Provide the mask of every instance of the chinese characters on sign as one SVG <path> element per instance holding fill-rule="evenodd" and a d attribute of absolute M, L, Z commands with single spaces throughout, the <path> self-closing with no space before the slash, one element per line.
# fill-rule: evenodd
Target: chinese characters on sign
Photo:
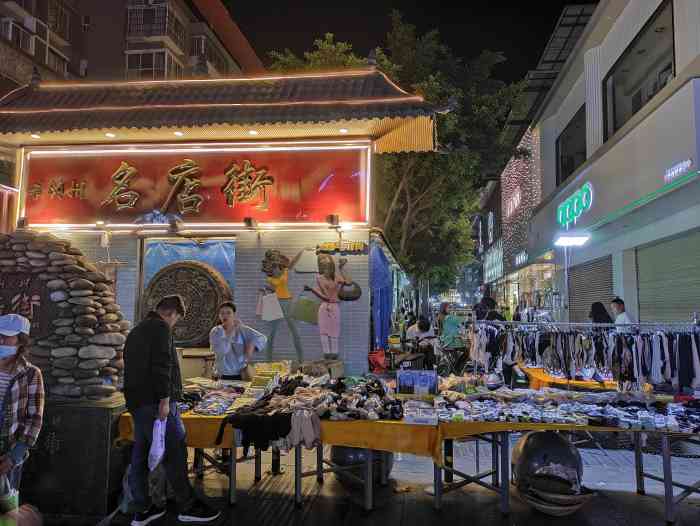
<path fill-rule="evenodd" d="M 87 184 L 85 181 L 72 181 L 70 186 L 66 190 L 63 178 L 57 177 L 50 180 L 47 189 L 47 194 L 50 199 L 61 199 L 65 198 L 84 200 L 88 197 L 86 192 Z M 30 186 L 28 190 L 29 196 L 35 200 L 39 199 L 43 193 L 43 189 L 41 183 L 35 183 Z"/>
<path fill-rule="evenodd" d="M 194 161 L 190 159 L 185 159 L 181 164 L 174 167 L 168 172 L 168 183 L 173 186 L 168 196 L 162 206 L 160 212 L 166 214 L 175 196 L 180 214 L 198 214 L 204 199 L 201 195 L 195 192 L 201 187 L 201 170 L 198 164 Z"/>
<path fill-rule="evenodd" d="M 226 197 L 226 202 L 228 207 L 233 208 L 236 203 L 248 203 L 257 199 L 262 200 L 255 207 L 260 210 L 267 210 L 269 205 L 269 199 L 267 188 L 272 186 L 274 182 L 274 178 L 269 176 L 266 168 L 256 169 L 249 160 L 244 160 L 242 166 L 234 162 L 231 166 L 225 173 L 228 180 L 227 184 L 222 188 L 222 192 Z"/>
<path fill-rule="evenodd" d="M 344 241 L 340 242 L 324 242 L 317 246 L 317 253 L 340 253 L 344 255 L 352 254 L 359 255 L 369 253 L 369 248 L 366 242 L 352 241 Z"/>
<path fill-rule="evenodd" d="M 131 166 L 126 162 L 122 162 L 111 178 L 113 185 L 112 191 L 107 198 L 101 204 L 103 207 L 115 203 L 117 211 L 134 208 L 141 195 L 137 192 L 129 189 L 132 181 L 138 174 L 137 169 Z"/>
<path fill-rule="evenodd" d="M 25 216 L 30 224 L 94 224 L 98 219 L 112 224 L 137 223 L 167 223 L 174 215 L 189 222 L 243 222 L 247 216 L 266 222 L 325 222 L 328 215 L 337 214 L 349 223 L 365 223 L 368 218 L 368 149 L 355 147 L 341 148 L 320 146 L 316 149 L 242 149 L 233 146 L 216 145 L 209 147 L 192 146 L 153 150 L 130 147 L 117 148 L 113 151 L 46 152 L 28 157 L 26 164 Z"/>

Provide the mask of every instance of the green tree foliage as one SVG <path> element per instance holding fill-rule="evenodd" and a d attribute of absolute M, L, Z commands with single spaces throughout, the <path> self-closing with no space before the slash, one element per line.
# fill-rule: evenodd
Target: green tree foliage
<path fill-rule="evenodd" d="M 431 279 L 431 291 L 439 292 L 453 287 L 461 269 L 472 259 L 471 217 L 477 210 L 478 192 L 483 186 L 485 177 L 499 170 L 511 152 L 499 140 L 507 117 L 519 97 L 520 85 L 507 85 L 491 77 L 494 67 L 506 59 L 499 53 L 484 50 L 475 58 L 466 61 L 458 57 L 443 43 L 437 29 L 419 36 L 414 25 L 405 22 L 397 11 L 391 14 L 392 26 L 384 48 L 379 47 L 373 52 L 378 68 L 403 87 L 420 94 L 437 107 L 450 107 L 451 111 L 437 116 L 438 150 L 434 152 L 383 154 L 376 158 L 376 192 L 377 210 L 376 225 L 382 228 L 395 249 L 402 264 L 414 277 Z M 314 41 L 313 48 L 299 57 L 289 50 L 270 53 L 273 70 L 284 72 L 334 70 L 367 66 L 368 60 L 353 53 L 352 44 L 336 41 L 332 33 Z"/>

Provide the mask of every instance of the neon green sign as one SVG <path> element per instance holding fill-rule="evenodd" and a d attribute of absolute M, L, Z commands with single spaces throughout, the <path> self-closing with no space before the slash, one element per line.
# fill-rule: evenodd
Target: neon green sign
<path fill-rule="evenodd" d="M 567 229 L 572 223 L 575 224 L 579 217 L 591 208 L 593 200 L 593 187 L 591 183 L 587 182 L 579 189 L 567 199 L 558 206 L 557 211 L 557 220 L 558 224 Z"/>

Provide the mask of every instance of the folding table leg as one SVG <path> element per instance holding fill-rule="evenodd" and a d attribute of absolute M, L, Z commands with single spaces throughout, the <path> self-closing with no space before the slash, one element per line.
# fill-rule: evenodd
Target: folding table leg
<path fill-rule="evenodd" d="M 373 451 L 367 448 L 366 452 L 364 486 L 364 509 L 367 511 L 371 511 L 373 506 Z"/>
<path fill-rule="evenodd" d="M 294 471 L 295 487 L 295 504 L 298 508 L 302 506 L 302 449 L 300 444 L 295 447 L 295 467 Z"/>
<path fill-rule="evenodd" d="M 255 447 L 255 473 L 254 480 L 258 483 L 262 478 L 262 473 L 261 450 Z"/>
<path fill-rule="evenodd" d="M 441 510 L 443 487 L 441 468 L 437 464 L 434 464 L 434 510 Z M 447 479 L 447 476 L 444 477 Z"/>
<path fill-rule="evenodd" d="M 492 485 L 498 487 L 499 485 L 499 471 L 498 456 L 499 450 L 498 439 L 498 435 L 494 433 L 495 434 L 491 434 L 492 458 Z"/>
<path fill-rule="evenodd" d="M 380 484 L 383 488 L 388 485 L 388 457 L 389 453 L 382 451 L 378 454 L 380 454 Z"/>
<path fill-rule="evenodd" d="M 271 472 L 273 475 L 277 475 L 281 474 L 280 462 L 281 458 L 280 452 L 278 448 L 273 448 L 271 455 L 272 459 L 271 460 Z"/>
<path fill-rule="evenodd" d="M 635 461 L 636 484 L 637 488 L 637 493 L 640 495 L 645 495 L 644 461 L 641 440 L 641 433 L 634 433 Z"/>
<path fill-rule="evenodd" d="M 236 479 L 237 477 L 237 451 L 234 438 L 234 442 L 232 445 L 229 464 L 229 504 L 232 506 L 236 504 L 237 496 L 236 497 L 237 487 L 236 489 L 237 483 Z"/>
<path fill-rule="evenodd" d="M 195 448 L 194 451 L 193 468 L 195 475 L 198 479 L 202 479 L 204 475 L 204 454 L 203 450 L 199 448 Z"/>
<path fill-rule="evenodd" d="M 669 436 L 667 434 L 663 434 L 661 438 L 663 469 L 664 491 L 665 518 L 667 523 L 675 523 L 673 486 L 672 469 L 672 462 Z"/>
<path fill-rule="evenodd" d="M 476 473 L 480 473 L 481 472 L 480 467 L 480 446 L 479 448 L 480 441 L 479 436 L 475 436 L 475 461 Z"/>
<path fill-rule="evenodd" d="M 316 474 L 317 482 L 321 484 L 324 482 L 323 463 L 323 445 L 319 444 L 316 449 Z"/>
<path fill-rule="evenodd" d="M 509 495 L 510 487 L 509 481 L 510 477 L 509 473 L 510 469 L 509 462 L 510 432 L 503 432 L 501 435 L 501 463 L 500 461 L 501 467 L 501 512 L 507 515 L 510 511 L 509 503 L 510 493 Z"/>
<path fill-rule="evenodd" d="M 454 464 L 454 441 L 451 439 L 446 439 L 444 442 L 444 461 L 445 467 L 449 468 L 453 468 Z M 453 482 L 453 474 L 450 470 L 445 470 L 444 475 L 444 480 L 447 484 Z"/>

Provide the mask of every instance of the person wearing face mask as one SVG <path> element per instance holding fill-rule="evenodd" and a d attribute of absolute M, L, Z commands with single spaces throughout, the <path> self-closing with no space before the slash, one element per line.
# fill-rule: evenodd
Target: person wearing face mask
<path fill-rule="evenodd" d="M 28 451 L 36 442 L 42 426 L 45 396 L 42 374 L 38 368 L 27 361 L 24 355 L 29 343 L 30 321 L 26 318 L 16 314 L 7 314 L 0 317 L 0 477 L 7 477 L 10 487 L 19 491 L 23 463 L 28 458 Z"/>
<path fill-rule="evenodd" d="M 267 339 L 264 335 L 242 323 L 236 314 L 236 305 L 231 302 L 225 302 L 219 308 L 219 318 L 221 323 L 213 328 L 210 333 L 210 347 L 216 358 L 216 370 L 217 376 L 224 380 L 250 380 L 254 372 L 249 364 L 254 352 L 263 350 L 266 345 Z"/>
<path fill-rule="evenodd" d="M 156 419 L 166 422 L 165 441 L 165 451 L 162 462 L 169 483 L 174 491 L 179 522 L 190 523 L 208 523 L 216 520 L 220 513 L 195 497 L 188 475 L 186 432 L 177 405 L 183 394 L 181 371 L 173 340 L 172 331 L 177 322 L 185 316 L 185 307 L 181 296 L 174 295 L 163 298 L 152 312 L 130 332 L 125 345 L 124 394 L 127 406 L 133 418 L 134 438 L 129 484 L 137 511 L 130 526 L 145 526 L 165 515 L 166 510 L 150 505 L 148 494 L 148 457 L 153 437 L 153 426 Z"/>

